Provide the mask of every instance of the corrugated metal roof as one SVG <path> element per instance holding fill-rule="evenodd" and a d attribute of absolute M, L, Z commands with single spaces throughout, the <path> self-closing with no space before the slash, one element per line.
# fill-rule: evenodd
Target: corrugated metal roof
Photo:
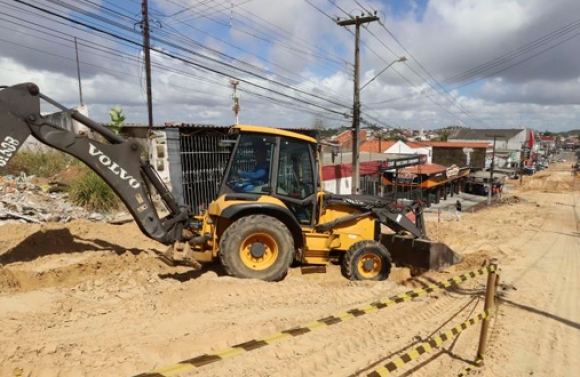
<path fill-rule="evenodd" d="M 164 127 L 173 128 L 203 128 L 207 129 L 208 128 L 230 128 L 234 125 L 233 124 L 229 125 L 224 125 L 206 124 L 188 123 L 166 122 Z"/>
<path fill-rule="evenodd" d="M 416 154 L 394 153 L 377 153 L 359 152 L 359 162 L 379 161 L 383 161 L 390 160 L 392 161 L 406 159 L 421 156 Z M 324 153 L 322 157 L 323 161 L 323 166 L 332 165 L 348 164 L 352 163 L 352 152 L 345 152 L 343 153 L 338 153 L 335 157 L 334 163 L 332 160 L 332 153 Z"/>
<path fill-rule="evenodd" d="M 416 174 L 434 174 L 436 173 L 445 171 L 447 168 L 444 166 L 437 164 L 422 164 L 424 165 L 419 165 L 402 169 L 401 168 L 400 173 L 405 174 L 403 173 Z"/>
<path fill-rule="evenodd" d="M 495 135 L 500 138 L 510 138 L 514 137 L 520 133 L 526 131 L 525 129 L 461 129 L 457 132 L 450 136 L 448 140 L 489 140 L 494 138 L 488 135 Z"/>
<path fill-rule="evenodd" d="M 457 142 L 453 141 L 449 142 L 441 141 L 427 141 L 422 143 L 427 146 L 446 148 L 486 148 L 492 144 L 485 142 Z"/>
<path fill-rule="evenodd" d="M 148 124 L 136 123 L 124 123 L 123 122 L 122 127 L 129 128 L 148 128 L 149 126 Z M 165 125 L 158 124 L 154 124 L 152 128 L 161 129 L 165 128 Z M 109 123 L 100 123 L 104 126 L 109 126 Z"/>
<path fill-rule="evenodd" d="M 222 130 L 224 129 L 228 129 L 236 125 L 233 124 L 229 125 L 202 124 L 189 123 L 165 122 L 165 126 L 168 128 L 173 128 L 206 129 L 218 129 Z M 294 132 L 310 136 L 318 139 L 319 131 L 311 128 L 291 128 L 264 126 L 259 127 L 263 127 L 283 130 L 286 131 Z"/>

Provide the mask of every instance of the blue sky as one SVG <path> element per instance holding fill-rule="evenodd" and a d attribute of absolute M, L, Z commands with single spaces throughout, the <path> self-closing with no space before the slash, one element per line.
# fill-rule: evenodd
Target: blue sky
<path fill-rule="evenodd" d="M 154 118 L 157 125 L 168 121 L 225 125 L 233 123 L 231 78 L 238 79 L 242 123 L 290 127 L 309 127 L 319 120 L 328 127 L 348 126 L 351 122 L 353 90 L 354 27 L 339 27 L 335 20 L 376 12 L 380 19 L 361 28 L 361 86 L 387 66 L 403 55 L 407 62 L 395 63 L 360 93 L 364 123 L 385 127 L 436 128 L 459 124 L 474 128 L 503 128 L 526 127 L 555 131 L 580 128 L 580 67 L 577 63 L 580 52 L 580 2 L 573 0 L 419 0 L 415 1 L 291 0 L 276 2 L 268 0 L 149 0 L 152 29 Z M 0 84 L 9 85 L 27 81 L 37 82 L 44 93 L 68 106 L 78 105 L 79 100 L 73 38 L 78 40 L 84 102 L 89 106 L 90 116 L 99 121 L 107 121 L 109 108 L 120 105 L 131 123 L 146 122 L 144 67 L 138 23 L 141 18 L 141 0 L 27 1 L 0 0 Z M 109 35 L 72 23 L 78 21 L 106 31 Z"/>

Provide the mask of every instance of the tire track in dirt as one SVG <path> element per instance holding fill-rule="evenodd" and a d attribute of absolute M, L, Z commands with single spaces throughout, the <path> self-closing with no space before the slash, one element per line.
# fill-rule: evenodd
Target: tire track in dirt
<path fill-rule="evenodd" d="M 534 374 L 547 375 L 552 372 L 561 377 L 561 374 L 557 373 L 554 357 L 556 354 L 555 334 L 556 330 L 553 324 L 547 321 L 542 321 L 528 336 L 528 345 L 535 353 L 545 355 L 549 358 L 549 361 L 542 358 L 533 358 L 529 359 L 529 353 L 516 348 L 516 358 L 526 358 L 520 362 L 526 362 L 530 373 Z M 554 273 L 566 275 L 572 267 L 570 261 L 569 254 L 560 248 L 560 242 L 554 242 L 540 260 L 551 262 L 549 263 L 542 263 L 541 267 L 536 264 L 532 265 L 533 268 L 541 268 L 548 276 Z M 513 305 L 528 312 L 525 317 L 537 315 L 542 315 L 551 314 L 553 308 L 557 308 L 556 297 L 542 292 L 542 299 L 533 305 L 523 305 L 515 303 Z M 531 286 L 534 284 L 548 285 L 553 287 L 552 290 L 560 295 L 565 284 L 562 279 L 548 279 L 541 282 L 533 282 L 523 276 L 520 280 L 521 285 Z M 548 266 L 555 266 L 547 270 L 546 267 Z M 558 251 L 557 259 L 555 256 L 556 251 Z"/>
<path fill-rule="evenodd" d="M 462 357 L 455 355 L 451 355 L 447 352 L 437 354 L 435 350 L 434 356 L 431 356 L 434 362 L 427 360 L 424 363 L 417 360 L 416 364 L 422 367 L 417 370 L 413 370 L 413 362 L 407 365 L 412 369 L 399 375 L 406 375 L 409 371 L 414 376 L 421 376 L 444 375 L 449 373 L 449 366 L 455 365 L 451 363 Z M 458 338 L 456 343 L 457 347 L 460 351 L 469 350 L 462 360 L 469 361 L 474 359 L 479 337 L 479 329 L 472 332 L 474 336 L 462 336 L 467 334 L 461 334 Z M 577 260 L 564 260 L 561 262 L 560 271 L 568 263 L 571 267 L 572 271 L 563 271 L 569 276 L 577 276 Z M 576 346 L 576 337 L 571 345 L 561 347 L 564 352 L 558 352 L 557 355 L 563 358 L 561 365 L 569 364 L 569 355 L 566 354 L 565 350 Z M 554 240 L 544 253 L 537 258 L 533 265 L 538 264 L 549 252 L 556 247 Z M 535 230 L 532 237 L 523 240 L 522 246 L 533 242 L 535 236 L 541 235 L 541 231 Z M 496 336 L 499 332 L 497 323 L 498 319 L 494 318 L 490 336 Z M 545 224 L 549 221 L 549 217 L 544 217 L 541 225 L 537 229 L 542 229 Z M 557 375 L 566 375 L 565 372 L 570 373 L 569 369 L 563 368 Z M 492 340 L 488 340 L 488 349 L 493 346 Z M 562 334 L 558 334 L 563 338 L 570 339 Z M 463 369 L 459 364 L 456 371 Z M 561 302 L 567 300 L 567 298 L 561 298 Z M 430 356 L 424 355 L 425 359 Z"/>
<path fill-rule="evenodd" d="M 547 230 L 543 233 L 550 236 L 537 247 L 534 259 L 511 283 L 516 282 L 517 293 L 508 289 L 500 309 L 498 339 L 491 339 L 494 344 L 491 350 L 490 359 L 493 364 L 490 368 L 485 368 L 483 376 L 526 374 L 566 376 L 576 376 L 580 366 L 578 358 L 573 350 L 578 349 L 580 334 L 580 304 L 576 287 L 580 286 L 579 267 L 580 240 L 575 235 L 566 232 L 571 228 L 573 214 L 567 211 L 563 213 L 549 213 L 546 217 L 552 219 L 558 232 Z M 510 340 L 510 333 L 527 333 L 526 344 L 516 344 Z M 541 270 L 541 278 L 538 279 L 537 270 Z M 511 328 L 506 326 L 507 320 L 512 324 Z M 510 271 L 507 275 L 511 277 L 515 271 Z M 516 324 L 511 317 L 519 318 Z M 570 332 L 578 332 L 575 337 Z M 528 293 L 535 290 L 535 294 Z"/>
<path fill-rule="evenodd" d="M 558 293 L 552 305 L 546 308 L 549 317 L 554 319 L 549 327 L 549 352 L 553 360 L 551 364 L 553 373 L 560 376 L 569 376 L 576 375 L 580 367 L 579 357 L 573 350 L 577 349 L 580 344 L 580 300 L 577 290 L 580 285 L 579 269 L 580 259 L 580 239 L 570 240 L 565 236 L 561 234 L 560 251 L 565 253 L 565 258 L 561 258 L 562 262 L 561 269 L 553 272 L 561 274 L 556 292 Z M 572 211 L 576 216 L 576 207 L 572 207 Z M 577 336 L 569 336 L 573 332 Z"/>
<path fill-rule="evenodd" d="M 238 357 L 234 360 L 225 360 L 218 366 L 208 366 L 190 375 L 219 376 L 226 372 L 241 376 L 268 375 L 284 376 L 288 375 L 321 376 L 334 375 L 332 371 L 341 370 L 345 372 L 353 373 L 384 357 L 388 353 L 404 348 L 413 342 L 413 336 L 427 337 L 429 334 L 412 330 L 415 324 L 436 318 L 441 324 L 461 310 L 471 298 L 454 294 L 440 294 L 439 299 L 429 298 L 399 305 L 395 311 L 393 308 L 385 309 L 385 313 L 375 313 L 341 324 L 262 350 Z M 289 374 L 285 374 L 288 365 L 300 365 Z M 259 365 L 261 367 L 248 370 L 250 365 Z M 238 369 L 231 369 L 235 364 Z M 269 374 L 274 370 L 276 374 Z"/>
<path fill-rule="evenodd" d="M 434 304 L 425 303 L 426 308 L 416 308 L 410 313 L 394 312 L 389 317 L 394 319 L 378 333 L 371 329 L 376 329 L 376 325 L 370 325 L 370 338 L 363 341 L 349 343 L 353 346 L 356 345 L 356 351 L 348 354 L 338 353 L 334 359 L 337 365 L 326 365 L 321 370 L 320 377 L 335 370 L 340 366 L 349 365 L 356 368 L 351 375 L 356 376 L 365 375 L 397 354 L 399 350 L 404 349 L 406 353 L 431 336 L 433 332 L 428 333 L 423 330 L 417 331 L 413 325 L 417 323 L 424 323 L 428 320 L 431 321 L 438 320 L 439 328 L 452 327 L 457 321 L 462 321 L 461 316 L 465 310 L 467 304 L 471 304 L 471 298 L 449 295 L 446 299 Z M 362 334 L 368 333 L 361 329 Z"/>

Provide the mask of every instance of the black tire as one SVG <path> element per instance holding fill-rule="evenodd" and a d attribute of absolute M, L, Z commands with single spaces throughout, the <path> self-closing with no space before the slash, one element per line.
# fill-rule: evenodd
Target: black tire
<path fill-rule="evenodd" d="M 221 238 L 219 255 L 221 263 L 228 274 L 239 278 L 252 279 L 258 279 L 266 281 L 278 281 L 283 279 L 286 275 L 295 253 L 292 235 L 285 225 L 274 217 L 263 215 L 251 215 L 240 218 L 225 230 Z"/>
<path fill-rule="evenodd" d="M 386 280 L 390 273 L 392 265 L 390 254 L 385 246 L 376 241 L 370 240 L 357 242 L 350 248 L 344 257 L 342 265 L 342 272 L 345 277 L 351 280 L 371 280 L 375 281 Z"/>

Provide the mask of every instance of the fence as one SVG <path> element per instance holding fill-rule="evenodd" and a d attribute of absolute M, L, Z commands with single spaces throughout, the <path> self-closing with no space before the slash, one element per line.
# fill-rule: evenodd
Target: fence
<path fill-rule="evenodd" d="M 197 213 L 217 197 L 219 186 L 231 152 L 230 150 L 219 146 L 219 141 L 227 138 L 227 129 L 213 129 L 202 128 L 198 129 L 180 129 L 179 144 L 180 142 L 179 155 L 181 166 L 181 183 L 184 203 Z"/>
<path fill-rule="evenodd" d="M 255 339 L 207 354 L 196 356 L 172 365 L 149 372 L 140 374 L 133 377 L 166 377 L 175 376 L 232 357 L 313 332 L 317 330 L 355 319 L 361 316 L 375 312 L 397 304 L 403 303 L 439 290 L 446 289 L 460 283 L 488 273 L 484 307 L 483 312 L 463 323 L 428 340 L 411 351 L 391 360 L 367 375 L 369 377 L 385 376 L 409 362 L 428 352 L 460 334 L 463 330 L 480 322 L 482 322 L 479 343 L 474 364 L 479 366 L 483 365 L 485 353 L 488 328 L 493 311 L 493 304 L 498 282 L 498 261 L 494 258 L 489 265 L 481 269 L 457 276 L 448 280 L 428 285 L 424 287 L 386 298 L 355 308 L 319 319 L 300 326 L 281 331 L 259 339 Z M 469 372 L 469 368 L 459 373 L 464 375 Z"/>

